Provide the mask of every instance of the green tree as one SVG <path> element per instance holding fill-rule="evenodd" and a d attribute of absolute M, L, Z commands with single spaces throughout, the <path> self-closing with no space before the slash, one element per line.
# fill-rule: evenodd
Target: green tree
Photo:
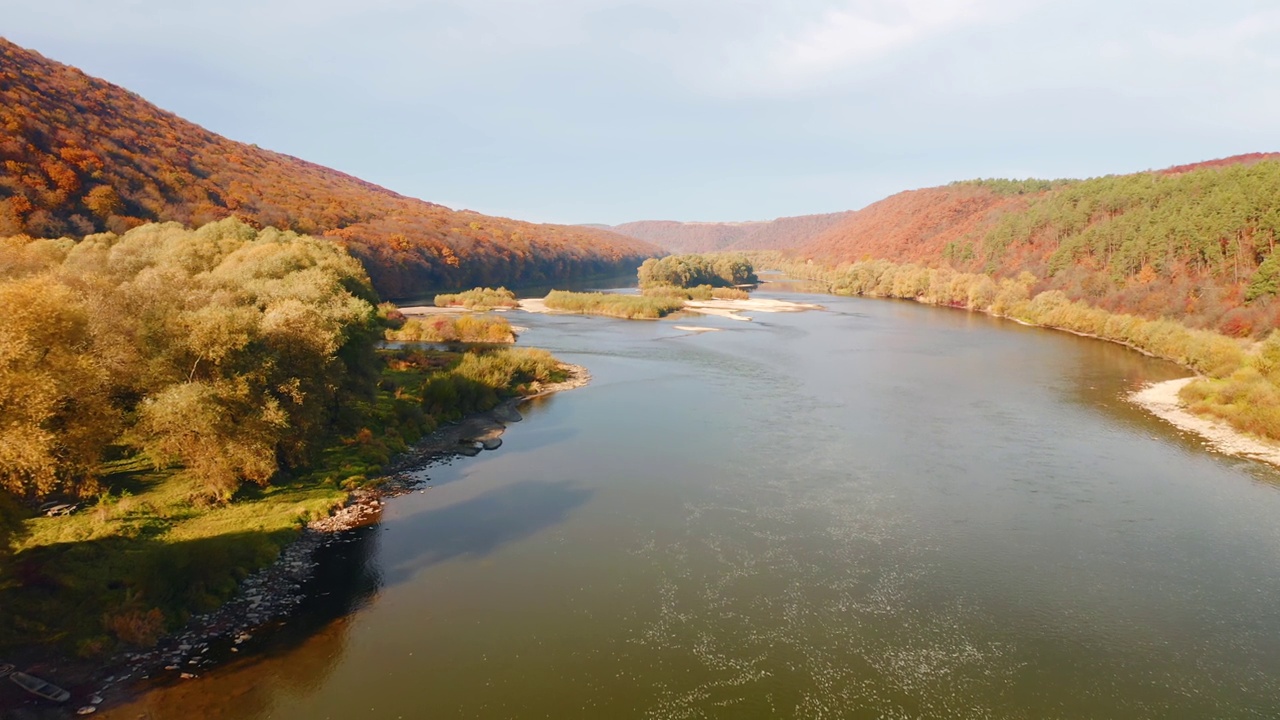
<path fill-rule="evenodd" d="M 1246 289 L 1245 299 L 1250 302 L 1259 298 L 1273 296 L 1280 290 L 1280 257 L 1274 252 L 1270 252 L 1254 273 Z"/>

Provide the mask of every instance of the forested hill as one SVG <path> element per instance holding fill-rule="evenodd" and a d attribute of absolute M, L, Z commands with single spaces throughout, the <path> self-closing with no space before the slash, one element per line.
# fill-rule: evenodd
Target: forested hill
<path fill-rule="evenodd" d="M 796 251 L 802 257 L 828 262 L 853 262 L 876 259 L 1009 277 L 1028 271 L 1038 277 L 1038 289 L 1061 289 L 1071 298 L 1113 311 L 1179 319 L 1190 325 L 1217 329 L 1232 335 L 1258 335 L 1280 326 L 1280 304 L 1274 300 L 1280 285 L 1280 255 L 1272 256 L 1280 233 L 1280 154 L 1252 154 L 1156 171 L 1072 181 L 977 180 L 895 195 L 848 216 L 845 221 L 814 237 Z"/>
<path fill-rule="evenodd" d="M 149 220 L 172 220 L 195 226 L 233 215 L 255 224 L 328 237 L 341 244 L 364 263 L 379 293 L 392 298 L 411 296 L 428 289 L 482 285 L 535 284 L 636 267 L 643 259 L 660 253 L 644 241 L 593 228 L 534 224 L 451 209 L 396 193 L 328 168 L 225 138 L 152 105 L 135 94 L 0 39 L 0 237 L 22 233 L 41 237 L 80 236 L 103 231 L 122 232 Z"/>
<path fill-rule="evenodd" d="M 617 233 L 652 243 L 673 253 L 696 253 L 728 251 L 787 249 L 797 247 L 845 219 L 850 213 L 849 212 L 780 218 L 769 221 L 747 222 L 709 222 L 635 221 L 612 227 L 602 226 Z"/>

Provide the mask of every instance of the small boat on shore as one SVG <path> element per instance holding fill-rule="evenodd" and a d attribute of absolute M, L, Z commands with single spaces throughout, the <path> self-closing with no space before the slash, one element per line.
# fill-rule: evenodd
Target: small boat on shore
<path fill-rule="evenodd" d="M 14 683 L 28 692 L 55 702 L 64 702 L 70 698 L 69 692 L 53 684 L 36 677 L 20 672 L 11 672 L 9 679 Z"/>

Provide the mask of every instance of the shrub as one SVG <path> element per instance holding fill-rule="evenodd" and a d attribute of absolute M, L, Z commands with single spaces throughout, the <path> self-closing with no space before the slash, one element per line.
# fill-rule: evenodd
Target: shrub
<path fill-rule="evenodd" d="M 735 288 L 713 288 L 711 294 L 713 299 L 722 300 L 744 300 L 749 299 L 750 295 L 746 290 Z"/>
<path fill-rule="evenodd" d="M 514 293 L 504 287 L 495 288 L 479 287 L 470 290 L 454 294 L 437 294 L 434 300 L 434 304 L 439 307 L 445 307 L 458 306 L 473 310 L 488 310 L 500 307 L 517 307 L 518 303 Z"/>
<path fill-rule="evenodd" d="M 601 315 L 631 319 L 656 319 L 684 308 L 684 299 L 670 296 L 647 297 L 643 296 L 602 293 L 582 293 L 562 291 L 553 291 L 546 296 L 546 306 L 551 309 L 577 313 Z"/>
<path fill-rule="evenodd" d="M 104 615 L 103 622 L 105 627 L 121 641 L 137 647 L 153 647 L 165 629 L 165 618 L 163 612 L 156 608 L 145 611 L 138 609 L 124 609 Z"/>
<path fill-rule="evenodd" d="M 423 318 L 409 318 L 399 330 L 387 330 L 386 335 L 387 340 L 395 342 L 422 342 L 445 343 L 455 342 L 478 343 L 515 343 L 516 336 L 509 322 L 504 318 L 491 315 L 470 315 L 454 316 L 439 315 Z"/>

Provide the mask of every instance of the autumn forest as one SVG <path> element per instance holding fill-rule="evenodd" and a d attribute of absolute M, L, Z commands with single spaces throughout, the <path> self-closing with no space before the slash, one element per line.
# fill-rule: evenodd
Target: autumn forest
<path fill-rule="evenodd" d="M 259 227 L 268 226 L 331 239 L 364 263 L 378 293 L 387 298 L 407 297 L 424 288 L 543 284 L 629 270 L 658 250 L 641 241 L 593 228 L 535 224 L 459 211 L 403 196 L 345 174 L 298 159 L 224 138 L 152 105 L 133 93 L 0 39 L 0 236 L 75 237 L 106 231 L 119 234 L 145 222 L 163 220 L 194 226 L 233 216 Z"/>
<path fill-rule="evenodd" d="M 542 303 L 553 312 L 654 320 L 686 311 L 689 300 L 746 301 L 762 270 L 781 270 L 837 294 L 901 298 L 978 311 L 1109 339 L 1179 363 L 1203 376 L 1182 398 L 1197 412 L 1222 418 L 1255 435 L 1280 438 L 1280 153 L 1259 153 L 1132 174 L 1063 180 L 972 180 L 900 193 L 858 210 L 732 224 L 638 221 L 615 226 L 538 224 L 458 210 L 402 195 L 329 168 L 219 136 L 124 89 L 0 39 L 0 603 L 18 609 L 0 618 L 0 649 L 57 647 L 82 658 L 100 658 L 125 647 L 144 647 L 231 596 L 249 571 L 267 565 L 305 527 L 377 483 L 394 458 L 439 426 L 566 381 L 573 369 L 541 350 L 509 347 L 525 329 L 498 313 L 522 307 L 520 291 L 636 272 L 639 294 L 551 291 Z M 73 518 L 41 518 L 37 505 L 50 499 L 93 506 Z M 435 305 L 411 319 L 387 301 L 434 297 Z"/>

